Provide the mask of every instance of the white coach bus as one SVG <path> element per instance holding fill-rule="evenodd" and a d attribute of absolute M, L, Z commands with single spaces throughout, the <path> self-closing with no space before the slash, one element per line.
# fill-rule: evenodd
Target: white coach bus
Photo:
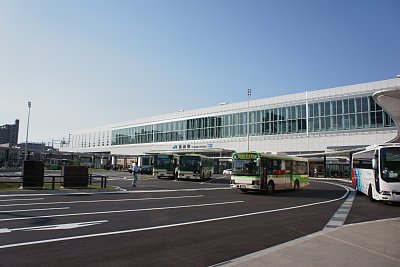
<path fill-rule="evenodd" d="M 357 191 L 361 192 L 367 195 L 371 201 L 377 200 L 388 201 L 400 201 L 400 144 L 395 144 L 374 145 L 367 147 L 366 150 L 360 152 L 354 153 L 352 161 L 352 182 Z"/>

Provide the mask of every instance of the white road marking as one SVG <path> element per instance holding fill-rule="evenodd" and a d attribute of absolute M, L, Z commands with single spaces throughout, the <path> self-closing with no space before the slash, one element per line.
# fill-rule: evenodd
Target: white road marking
<path fill-rule="evenodd" d="M 135 201 L 156 200 L 172 199 L 189 198 L 193 198 L 204 197 L 204 195 L 190 195 L 188 196 L 184 196 L 168 197 L 148 198 L 127 199 L 116 199 L 104 200 L 106 199 L 100 200 L 95 200 L 75 201 L 71 201 L 51 202 L 45 202 L 41 203 L 41 202 L 33 203 L 29 203 L 9 204 L 4 204 L 0 205 L 0 207 L 22 206 L 46 205 L 68 204 L 94 203 L 105 202 L 116 202 Z"/>
<path fill-rule="evenodd" d="M 198 224 L 238 218 L 257 215 L 277 212 L 308 207 L 312 206 L 325 204 L 341 200 L 346 197 L 349 191 L 347 191 L 342 197 L 331 200 L 324 201 L 301 205 L 297 206 L 278 209 L 255 212 L 215 218 L 187 222 L 172 224 L 141 228 L 126 230 L 110 232 L 106 232 L 94 234 L 83 235 L 52 239 L 27 242 L 10 244 L 0 246 L 0 249 L 32 245 L 49 243 L 63 241 L 97 237 L 115 235 L 122 234 L 154 230 L 163 229 L 182 226 Z"/>
<path fill-rule="evenodd" d="M 27 201 L 38 200 L 42 200 L 45 198 L 33 198 L 29 199 L 1 199 L 0 202 L 15 201 Z"/>
<path fill-rule="evenodd" d="M 94 215 L 103 214 L 122 213 L 133 212 L 146 211 L 163 210 L 172 209 L 189 208 L 198 207 L 211 206 L 222 205 L 233 204 L 242 203 L 245 201 L 231 201 L 229 202 L 206 203 L 204 204 L 185 205 L 179 206 L 170 206 L 166 207 L 150 208 L 135 209 L 127 210 L 120 210 L 108 211 L 90 212 L 81 213 L 69 214 L 63 214 L 45 215 L 41 216 L 23 217 L 0 219 L 0 221 L 8 221 L 27 220 L 34 219 L 47 218 L 62 217 L 75 216 Z"/>
<path fill-rule="evenodd" d="M 98 221 L 80 222 L 76 223 L 58 224 L 54 225 L 36 226 L 34 227 L 16 228 L 11 229 L 7 228 L 0 228 L 0 234 L 3 233 L 8 233 L 16 231 L 34 231 L 55 230 L 67 230 L 84 227 L 91 226 L 108 222 L 108 220 L 101 220 L 103 221 Z"/>
<path fill-rule="evenodd" d="M 0 214 L 4 213 L 8 213 L 23 212 L 40 211 L 55 210 L 59 210 L 70 209 L 70 207 L 61 207 L 57 208 L 51 208 L 35 209 L 18 210 L 10 210 L 4 211 L 0 211 Z"/>
<path fill-rule="evenodd" d="M 231 188 L 229 187 L 218 187 L 216 188 L 209 188 L 187 189 L 178 189 L 156 190 L 139 190 L 135 189 L 135 191 L 122 191 L 100 192 L 71 192 L 51 193 L 29 194 L 12 194 L 0 195 L 0 198 L 9 197 L 11 196 L 16 197 L 33 196 L 31 195 L 38 196 L 55 196 L 76 195 L 82 195 L 86 196 L 95 195 L 116 194 L 138 193 L 155 193 L 176 192 L 183 192 L 202 191 L 223 190 L 231 190 Z"/>

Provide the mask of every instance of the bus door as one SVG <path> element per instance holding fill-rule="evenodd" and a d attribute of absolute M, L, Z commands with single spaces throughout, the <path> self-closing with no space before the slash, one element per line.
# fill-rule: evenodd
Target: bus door
<path fill-rule="evenodd" d="M 267 159 L 261 159 L 260 166 L 260 189 L 266 189 L 267 187 L 267 169 L 268 163 Z"/>

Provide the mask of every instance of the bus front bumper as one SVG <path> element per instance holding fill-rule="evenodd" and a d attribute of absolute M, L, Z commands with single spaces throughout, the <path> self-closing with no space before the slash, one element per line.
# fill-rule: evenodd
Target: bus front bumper
<path fill-rule="evenodd" d="M 232 184 L 229 186 L 233 189 L 251 190 L 258 190 L 260 189 L 258 185 L 242 184 Z"/>
<path fill-rule="evenodd" d="M 379 198 L 383 201 L 387 201 L 400 202 L 400 192 L 395 192 L 385 191 L 381 191 L 383 192 L 379 192 Z"/>

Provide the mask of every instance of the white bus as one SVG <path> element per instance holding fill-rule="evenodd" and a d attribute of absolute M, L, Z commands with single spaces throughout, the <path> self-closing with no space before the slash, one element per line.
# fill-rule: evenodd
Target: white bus
<path fill-rule="evenodd" d="M 352 160 L 352 183 L 356 190 L 367 195 L 371 201 L 377 200 L 388 201 L 400 201 L 400 144 L 386 144 L 382 145 L 375 145 L 367 147 L 365 151 L 354 153 Z"/>
<path fill-rule="evenodd" d="M 176 168 L 177 164 L 177 156 L 173 154 L 158 154 L 153 156 L 153 175 L 157 176 L 157 178 L 165 177 L 170 178 L 174 178 Z"/>
<path fill-rule="evenodd" d="M 203 155 L 193 154 L 189 154 L 185 155 L 179 155 L 176 175 L 177 179 L 197 179 L 203 181 L 212 177 L 213 171 L 213 159 Z"/>
<path fill-rule="evenodd" d="M 308 175 L 308 159 L 297 157 L 276 155 L 256 152 L 245 152 L 243 153 L 234 153 L 232 156 L 232 163 L 231 188 L 237 188 L 244 192 L 251 190 L 253 191 L 258 190 L 266 191 L 267 193 L 271 193 L 276 190 L 284 190 L 291 189 L 296 190 L 309 184 Z"/>

